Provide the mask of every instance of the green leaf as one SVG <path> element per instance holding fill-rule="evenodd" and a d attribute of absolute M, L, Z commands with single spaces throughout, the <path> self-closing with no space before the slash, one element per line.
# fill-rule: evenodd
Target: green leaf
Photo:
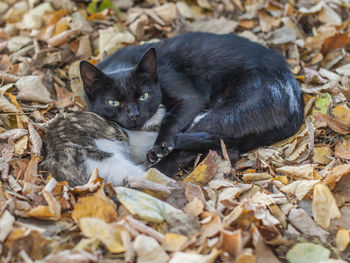
<path fill-rule="evenodd" d="M 172 213 L 176 213 L 183 214 L 182 211 L 148 194 L 135 190 L 124 187 L 115 187 L 115 192 L 116 190 L 118 200 L 126 207 L 131 214 L 136 215 L 145 220 L 151 222 L 155 222 L 159 223 L 168 219 L 168 214 Z"/>
<path fill-rule="evenodd" d="M 289 262 L 292 263 L 317 263 L 325 261 L 327 261 L 329 257 L 330 253 L 330 251 L 322 246 L 311 243 L 310 243 L 304 242 L 306 243 L 299 243 L 294 246 L 288 252 L 286 257 Z"/>
<path fill-rule="evenodd" d="M 90 2 L 87 8 L 87 11 L 91 14 L 101 12 L 106 9 L 108 8 L 112 8 L 118 15 L 119 13 L 119 9 L 115 6 L 113 2 L 109 0 L 107 0 L 97 1 L 99 0 Z"/>
<path fill-rule="evenodd" d="M 331 107 L 331 104 L 332 100 L 330 94 L 326 93 L 321 93 L 316 100 L 312 111 L 312 116 L 313 116 L 318 112 L 325 114 L 328 114 Z"/>

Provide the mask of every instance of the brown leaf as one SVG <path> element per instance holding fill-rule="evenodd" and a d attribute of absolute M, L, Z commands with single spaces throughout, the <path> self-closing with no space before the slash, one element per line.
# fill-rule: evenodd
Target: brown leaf
<path fill-rule="evenodd" d="M 332 36 L 325 39 L 322 45 L 321 49 L 321 53 L 325 56 L 330 50 L 335 49 L 341 48 L 345 48 L 350 45 L 350 39 L 348 35 L 346 34 L 340 33 L 336 33 L 336 34 Z"/>
<path fill-rule="evenodd" d="M 329 127 L 335 131 L 340 133 L 342 134 L 346 134 L 350 133 L 350 125 L 345 124 L 335 120 L 335 119 L 327 115 L 317 112 L 315 116 L 315 117 L 318 121 L 325 122 L 326 122 Z"/>
<path fill-rule="evenodd" d="M 336 144 L 335 149 L 335 155 L 339 157 L 340 158 L 346 159 L 350 160 L 350 140 L 345 140 L 344 138 L 343 142 L 340 143 L 340 142 Z"/>
<path fill-rule="evenodd" d="M 32 149 L 32 153 L 36 155 L 40 155 L 42 146 L 42 141 L 40 136 L 33 126 L 31 122 L 29 122 L 28 127 L 29 133 L 29 137 L 33 147 Z"/>
<path fill-rule="evenodd" d="M 242 229 L 239 229 L 233 232 L 227 230 L 223 230 L 222 233 L 223 237 L 222 244 L 222 249 L 227 252 L 233 257 L 236 257 L 240 255 L 243 251 L 244 242 L 242 236 Z"/>

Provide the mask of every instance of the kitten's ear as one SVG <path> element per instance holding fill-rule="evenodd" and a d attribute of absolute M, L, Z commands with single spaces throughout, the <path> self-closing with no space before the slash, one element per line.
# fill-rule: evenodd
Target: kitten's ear
<path fill-rule="evenodd" d="M 151 48 L 149 49 L 148 49 L 139 62 L 135 69 L 135 73 L 146 73 L 150 74 L 153 78 L 155 80 L 157 80 L 157 61 L 156 52 L 155 48 Z"/>
<path fill-rule="evenodd" d="M 86 61 L 81 61 L 80 64 L 80 72 L 83 83 L 84 88 L 87 95 L 91 95 L 93 91 L 94 87 L 94 82 L 98 79 L 105 77 L 104 73 L 102 72 L 96 67 L 90 63 Z"/>

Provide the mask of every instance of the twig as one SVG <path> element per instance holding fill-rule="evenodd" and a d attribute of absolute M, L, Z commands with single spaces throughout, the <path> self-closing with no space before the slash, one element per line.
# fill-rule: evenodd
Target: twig
<path fill-rule="evenodd" d="M 132 227 L 138 231 L 154 238 L 159 242 L 161 243 L 164 238 L 164 235 L 163 235 L 157 231 L 150 227 L 136 220 L 132 217 L 131 216 L 127 216 L 125 219 Z"/>
<path fill-rule="evenodd" d="M 154 191 L 160 193 L 171 194 L 172 190 L 176 189 L 174 187 L 170 187 L 155 183 L 151 181 L 143 179 L 130 178 L 129 180 L 129 184 L 131 188 L 139 188 Z"/>

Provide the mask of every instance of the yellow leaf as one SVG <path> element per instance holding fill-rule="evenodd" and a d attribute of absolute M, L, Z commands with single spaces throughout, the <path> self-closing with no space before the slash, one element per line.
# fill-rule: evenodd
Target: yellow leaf
<path fill-rule="evenodd" d="M 92 252 L 97 250 L 98 247 L 101 241 L 95 238 L 84 238 L 79 241 L 79 242 L 75 247 L 75 249 L 81 249 Z"/>
<path fill-rule="evenodd" d="M 347 125 L 350 125 L 350 109 L 344 106 L 338 106 L 333 109 L 334 119 L 337 121 Z"/>
<path fill-rule="evenodd" d="M 27 216 L 32 217 L 43 219 L 47 219 L 54 220 L 59 219 L 58 217 L 51 212 L 49 206 L 46 206 L 40 205 L 30 210 L 27 214 Z"/>
<path fill-rule="evenodd" d="M 68 17 L 64 17 L 62 18 L 56 23 L 55 28 L 55 33 L 52 35 L 54 36 L 65 31 L 69 28 L 70 22 L 70 18 Z"/>
<path fill-rule="evenodd" d="M 217 167 L 215 163 L 215 154 L 217 154 L 213 151 L 210 151 L 210 152 L 204 160 L 184 179 L 184 182 L 190 182 L 199 183 L 203 185 L 205 185 L 212 179 L 215 174 L 217 170 Z"/>
<path fill-rule="evenodd" d="M 319 225 L 324 228 L 328 228 L 333 218 L 337 218 L 341 216 L 340 212 L 336 204 L 335 198 L 333 196 L 331 192 L 327 186 L 319 182 L 314 188 L 313 194 L 312 211 L 315 222 Z"/>
<path fill-rule="evenodd" d="M 323 146 L 321 147 L 315 147 L 314 150 L 313 162 L 315 162 L 321 164 L 327 164 L 332 160 L 326 157 L 327 156 L 332 156 L 332 152 L 328 146 Z"/>
<path fill-rule="evenodd" d="M 28 136 L 26 135 L 24 136 L 16 142 L 14 149 L 14 153 L 18 155 L 22 155 L 27 147 L 28 143 Z"/>
<path fill-rule="evenodd" d="M 339 229 L 336 235 L 335 243 L 336 241 L 336 247 L 337 247 L 339 251 L 344 251 L 348 246 L 350 242 L 350 235 L 349 231 L 344 229 Z"/>
<path fill-rule="evenodd" d="M 172 233 L 167 233 L 164 235 L 164 239 L 162 240 L 162 244 L 161 244 L 164 250 L 172 252 L 179 251 L 181 247 L 188 239 L 186 236 L 180 234 Z"/>
<path fill-rule="evenodd" d="M 93 218 L 85 217 L 80 220 L 80 227 L 83 234 L 87 237 L 93 239 L 97 239 L 101 241 L 111 253 L 120 253 L 125 251 L 125 250 L 121 242 L 120 233 L 121 227 L 114 227 L 110 224 L 108 224 L 102 220 L 97 218 Z"/>
<path fill-rule="evenodd" d="M 277 180 L 281 182 L 285 185 L 289 184 L 288 183 L 288 179 L 287 176 L 276 176 L 276 180 Z"/>
<path fill-rule="evenodd" d="M 111 201 L 107 196 L 106 197 L 102 188 L 94 194 L 90 196 L 79 198 L 77 204 L 74 209 L 72 213 L 72 217 L 78 222 L 85 217 L 92 217 L 101 219 L 106 222 L 109 223 L 117 220 L 117 216 L 116 207 L 112 200 Z"/>

